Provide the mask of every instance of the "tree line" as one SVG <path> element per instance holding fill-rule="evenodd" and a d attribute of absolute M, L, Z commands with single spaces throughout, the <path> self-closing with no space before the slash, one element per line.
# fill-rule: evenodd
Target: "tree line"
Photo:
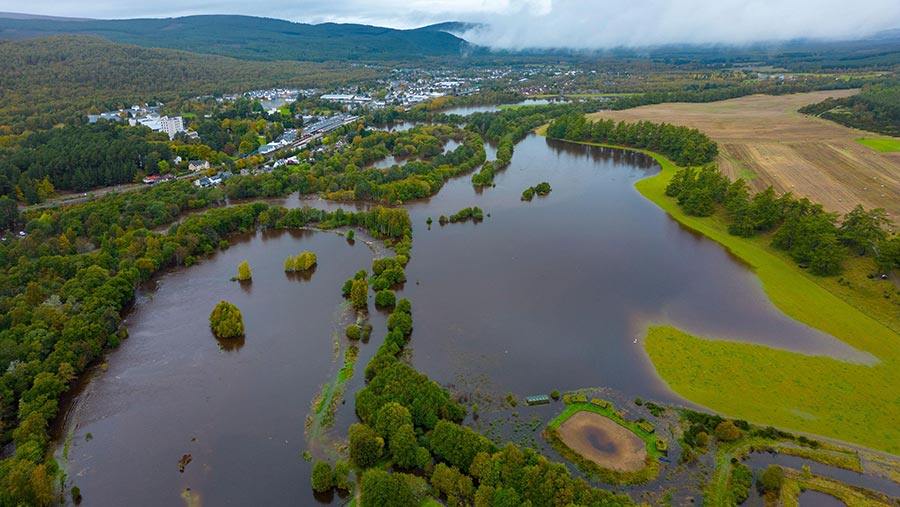
<path fill-rule="evenodd" d="M 843 98 L 829 98 L 821 102 L 805 106 L 798 111 L 802 113 L 821 117 L 841 124 L 846 126 L 893 136 L 900 136 L 900 85 L 895 81 L 870 85 L 865 87 L 859 94 Z"/>
<path fill-rule="evenodd" d="M 878 270 L 883 274 L 900 265 L 900 238 L 889 236 L 885 228 L 891 224 L 884 209 L 866 210 L 859 205 L 842 217 L 805 198 L 796 199 L 791 193 L 778 195 L 772 186 L 753 195 L 743 178 L 731 182 L 713 164 L 700 168 L 686 168 L 678 171 L 665 189 L 666 195 L 673 197 L 687 214 L 697 216 L 709 216 L 721 210 L 726 214 L 729 234 L 743 237 L 770 234 L 772 246 L 789 254 L 797 263 L 818 275 L 827 276 L 840 274 L 844 261 L 849 255 L 872 256 Z"/>
<path fill-rule="evenodd" d="M 572 113 L 560 117 L 551 122 L 547 129 L 547 137 L 572 141 L 619 145 L 654 151 L 662 154 L 683 166 L 700 165 L 712 162 L 718 154 L 717 144 L 697 129 L 663 123 L 659 124 L 646 121 L 628 123 L 623 121 L 616 123 L 612 120 L 589 121 L 583 114 Z"/>

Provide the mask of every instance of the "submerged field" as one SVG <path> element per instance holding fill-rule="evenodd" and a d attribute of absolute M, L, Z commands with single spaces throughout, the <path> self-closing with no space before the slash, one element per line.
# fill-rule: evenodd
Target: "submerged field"
<path fill-rule="evenodd" d="M 900 215 L 900 154 L 876 151 L 857 142 L 866 133 L 796 112 L 800 107 L 832 97 L 843 97 L 853 94 L 856 90 L 840 90 L 778 96 L 752 96 L 712 103 L 672 103 L 647 106 L 621 111 L 605 111 L 591 116 L 630 121 L 644 120 L 690 126 L 701 130 L 718 143 L 720 152 L 718 162 L 723 172 L 732 178 L 743 177 L 758 191 L 772 184 L 778 192 L 791 192 L 800 197 L 806 196 L 830 210 L 845 213 L 859 203 L 868 208 L 883 207 L 895 216 Z"/>

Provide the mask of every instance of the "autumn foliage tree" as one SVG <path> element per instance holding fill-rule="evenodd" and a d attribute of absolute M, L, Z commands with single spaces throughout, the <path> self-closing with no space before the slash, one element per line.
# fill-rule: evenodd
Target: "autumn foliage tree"
<path fill-rule="evenodd" d="M 239 337 L 244 335 L 244 326 L 241 311 L 234 305 L 225 301 L 221 301 L 216 306 L 210 316 L 210 326 L 213 333 L 217 338 L 232 338 Z"/>

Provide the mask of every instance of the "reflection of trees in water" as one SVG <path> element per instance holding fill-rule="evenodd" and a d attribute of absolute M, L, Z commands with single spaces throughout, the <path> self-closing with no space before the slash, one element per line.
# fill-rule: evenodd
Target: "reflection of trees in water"
<path fill-rule="evenodd" d="M 227 352 L 234 352 L 239 350 L 243 348 L 245 344 L 245 336 L 241 336 L 236 338 L 218 339 L 217 340 L 221 349 Z"/>
<path fill-rule="evenodd" d="M 318 266 L 315 265 L 305 271 L 301 271 L 285 272 L 286 277 L 291 280 L 302 281 L 309 281 L 313 275 L 316 271 Z"/>
<path fill-rule="evenodd" d="M 656 165 L 656 161 L 651 157 L 645 154 L 628 150 L 586 145 L 546 138 L 546 142 L 548 147 L 558 154 L 564 154 L 579 158 L 589 158 L 595 162 L 612 161 L 619 164 L 629 164 L 644 169 L 648 169 L 652 168 Z"/>

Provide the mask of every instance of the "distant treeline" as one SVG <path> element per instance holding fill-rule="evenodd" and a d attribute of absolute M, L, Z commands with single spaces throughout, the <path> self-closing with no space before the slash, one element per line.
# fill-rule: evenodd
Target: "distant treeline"
<path fill-rule="evenodd" d="M 587 119 L 581 114 L 567 114 L 551 122 L 547 129 L 547 136 L 552 138 L 580 142 L 589 142 L 619 145 L 649 150 L 660 153 L 682 166 L 700 165 L 712 162 L 718 154 L 717 144 L 699 130 L 664 123 L 660 124 L 644 121 L 633 123 L 620 122 L 616 123 L 612 120 L 598 120 L 594 122 Z"/>
<path fill-rule="evenodd" d="M 651 92 L 620 97 L 608 106 L 612 109 L 617 110 L 628 109 L 645 105 L 676 102 L 700 103 L 713 102 L 756 94 L 777 95 L 800 93 L 822 90 L 849 89 L 862 87 L 864 81 L 852 79 L 843 80 L 828 76 L 802 76 L 793 80 L 769 79 L 749 82 L 738 85 L 729 85 L 701 87 L 689 87 L 682 90 Z"/>
<path fill-rule="evenodd" d="M 818 116 L 851 127 L 893 136 L 900 136 L 900 84 L 895 81 L 866 87 L 858 94 L 850 97 L 840 98 L 829 98 L 821 102 L 803 107 L 799 111 L 805 114 Z"/>
<path fill-rule="evenodd" d="M 697 216 L 710 216 L 720 209 L 724 210 L 728 220 L 728 231 L 733 235 L 747 237 L 771 233 L 771 245 L 788 253 L 797 263 L 818 275 L 835 275 L 841 272 L 844 259 L 849 255 L 870 255 L 876 252 L 875 261 L 878 271 L 885 273 L 900 265 L 900 238 L 890 238 L 885 228 L 891 223 L 883 209 L 864 210 L 860 205 L 845 215 L 838 226 L 838 214 L 825 211 L 820 204 L 812 203 L 806 198 L 797 199 L 789 193 L 778 196 L 772 187 L 751 196 L 748 186 L 742 178 L 731 182 L 712 164 L 701 168 L 688 168 L 678 171 L 666 189 L 666 195 L 675 198 L 687 214 Z"/>

